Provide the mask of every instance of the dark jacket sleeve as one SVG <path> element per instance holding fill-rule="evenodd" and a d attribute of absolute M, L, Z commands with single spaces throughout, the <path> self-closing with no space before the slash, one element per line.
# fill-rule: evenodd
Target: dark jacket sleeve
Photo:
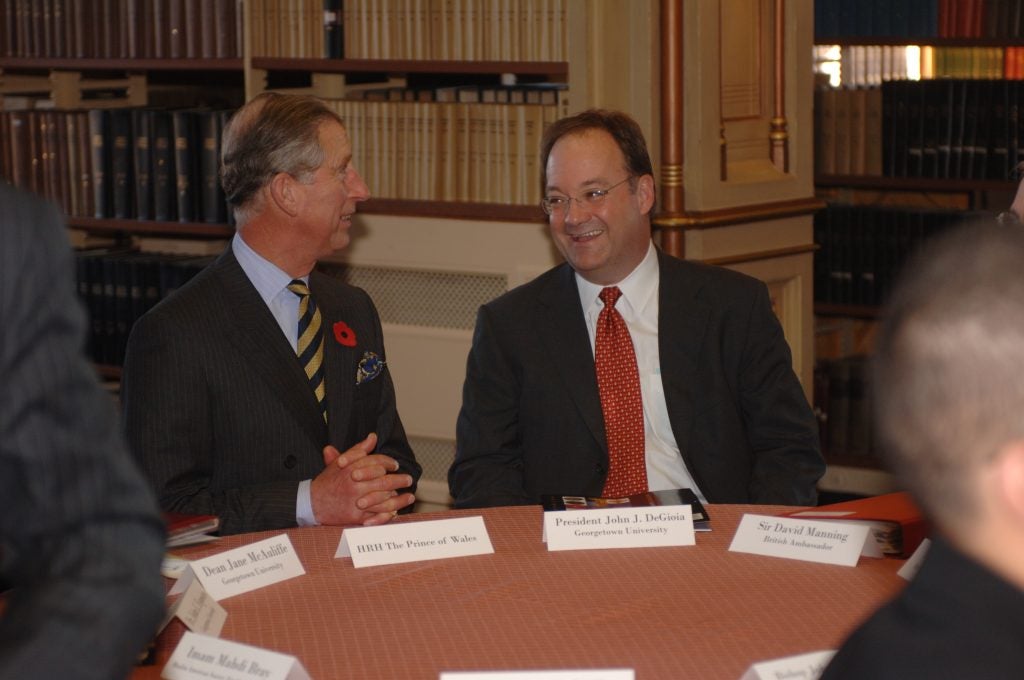
<path fill-rule="evenodd" d="M 820 450 L 816 421 L 792 366 L 791 353 L 779 321 L 772 309 L 766 286 L 758 284 L 743 338 L 743 358 L 739 365 L 738 390 L 747 439 L 753 456 L 749 488 L 750 502 L 761 504 L 816 505 L 816 484 L 826 468 Z"/>
<path fill-rule="evenodd" d="M 485 305 L 479 310 L 471 349 L 469 354 L 463 391 L 463 401 L 457 422 L 457 448 L 455 460 L 449 471 L 449 488 L 457 507 L 486 507 L 536 503 L 524 489 L 522 444 L 519 435 L 520 376 L 512 359 L 501 347 L 501 338 L 493 329 L 490 309 Z"/>

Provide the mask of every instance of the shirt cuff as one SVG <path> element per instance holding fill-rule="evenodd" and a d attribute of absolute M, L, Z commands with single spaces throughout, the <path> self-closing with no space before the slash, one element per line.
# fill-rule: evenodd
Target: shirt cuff
<path fill-rule="evenodd" d="M 318 526 L 319 524 L 315 518 L 312 507 L 311 496 L 311 480 L 307 479 L 300 482 L 298 488 L 296 506 L 296 517 L 297 525 L 301 527 L 306 526 Z"/>

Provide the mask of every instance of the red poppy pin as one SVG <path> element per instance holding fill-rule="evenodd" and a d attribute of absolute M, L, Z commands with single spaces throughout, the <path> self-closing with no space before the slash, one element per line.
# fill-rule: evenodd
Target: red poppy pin
<path fill-rule="evenodd" d="M 355 347 L 357 343 L 356 333 L 344 322 L 340 321 L 333 324 L 333 331 L 336 341 L 342 345 L 349 347 Z"/>

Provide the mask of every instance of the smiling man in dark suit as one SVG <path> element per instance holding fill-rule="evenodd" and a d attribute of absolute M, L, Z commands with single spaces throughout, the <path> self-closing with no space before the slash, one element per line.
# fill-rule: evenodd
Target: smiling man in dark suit
<path fill-rule="evenodd" d="M 368 294 L 313 270 L 318 259 L 347 246 L 355 206 L 369 196 L 368 188 L 351 163 L 351 143 L 340 118 L 317 98 L 269 93 L 253 99 L 235 114 L 224 132 L 221 179 L 238 227 L 230 247 L 218 260 L 138 321 L 129 339 L 122 385 L 126 428 L 134 452 L 149 477 L 165 510 L 219 515 L 222 533 L 231 533 L 316 524 L 380 524 L 414 502 L 412 491 L 421 471 L 408 444 L 396 407 L 392 380 L 386 364 L 380 319 Z"/>
<path fill-rule="evenodd" d="M 653 170 L 640 127 L 629 117 L 617 112 L 591 110 L 556 122 L 546 132 L 542 147 L 544 202 L 552 237 L 567 262 L 482 307 L 478 316 L 457 425 L 457 456 L 449 472 L 449 487 L 458 507 L 537 503 L 543 494 L 622 496 L 649 490 L 689 487 L 703 500 L 715 503 L 815 504 L 815 484 L 824 471 L 813 415 L 791 366 L 791 355 L 763 282 L 728 270 L 675 259 L 653 248 L 650 215 L 655 199 Z"/>

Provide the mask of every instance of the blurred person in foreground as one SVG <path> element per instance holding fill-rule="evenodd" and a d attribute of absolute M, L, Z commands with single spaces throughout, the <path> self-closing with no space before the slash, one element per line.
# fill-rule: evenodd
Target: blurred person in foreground
<path fill-rule="evenodd" d="M 930 244 L 907 267 L 886 308 L 877 339 L 872 378 L 875 386 L 875 418 L 884 456 L 936 528 L 920 569 L 900 595 L 877 611 L 843 645 L 821 677 L 827 680 L 862 678 L 971 678 L 1004 679 L 1024 677 L 1024 269 L 1024 228 L 979 222 L 956 228 Z"/>
<path fill-rule="evenodd" d="M 0 183 L 0 581 L 10 587 L 0 604 L 0 679 L 47 678 L 108 680 L 127 676 L 135 660 L 155 632 L 163 612 L 164 588 L 159 569 L 164 547 L 164 529 L 152 495 L 127 452 L 118 424 L 113 400 L 105 393 L 84 353 L 85 319 L 73 282 L 74 263 L 62 219 L 54 206 Z"/>

